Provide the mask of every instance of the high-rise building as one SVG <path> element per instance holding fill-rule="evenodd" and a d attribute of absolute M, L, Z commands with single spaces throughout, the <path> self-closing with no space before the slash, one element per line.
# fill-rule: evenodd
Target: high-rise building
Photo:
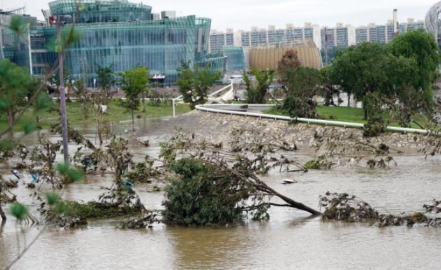
<path fill-rule="evenodd" d="M 226 46 L 233 46 L 234 44 L 234 33 L 233 29 L 227 29 L 226 32 L 216 31 L 218 30 L 213 30 L 210 35 L 209 44 L 209 52 L 212 53 L 218 53 L 222 52 L 223 47 Z"/>
<path fill-rule="evenodd" d="M 409 18 L 407 21 L 407 31 L 412 30 L 424 29 L 425 27 L 425 22 L 421 20 L 416 21 L 412 18 Z"/>
<path fill-rule="evenodd" d="M 346 48 L 356 44 L 356 31 L 354 27 L 349 25 L 345 25 L 339 22 L 335 27 L 330 28 L 326 27 L 322 28 L 321 32 L 322 48 L 331 49 L 336 47 L 339 48 Z"/>
<path fill-rule="evenodd" d="M 368 42 L 369 40 L 369 31 L 368 27 L 358 27 L 356 30 L 356 44 L 358 45 L 364 42 Z"/>
<path fill-rule="evenodd" d="M 44 26 L 30 25 L 30 43 L 24 43 L 25 39 L 17 38 L 6 29 L 2 30 L 3 43 L 5 56 L 22 66 L 28 67 L 33 74 L 42 75 L 47 68 L 53 66 L 57 60 L 57 53 L 50 49 L 50 45 L 57 35 L 57 18 L 63 22 L 64 28 L 70 27 L 75 19 L 75 29 L 81 34 L 81 38 L 65 50 L 65 65 L 72 79 L 83 79 L 90 85 L 93 80 L 97 78 L 96 72 L 99 66 L 112 67 L 115 74 L 141 65 L 148 68 L 151 75 L 160 74 L 164 80 L 164 84 L 175 84 L 178 74 L 177 69 L 185 62 L 195 65 L 204 65 L 208 63 L 210 67 L 223 72 L 225 65 L 226 57 L 208 58 L 208 45 L 211 23 L 211 19 L 192 16 L 187 16 L 175 18 L 172 12 L 161 13 L 169 19 L 153 20 L 150 6 L 139 4 L 131 3 L 126 0 L 113 1 L 109 0 L 95 0 L 81 1 L 82 7 L 81 11 L 77 8 L 78 0 L 57 0 L 49 3 L 50 11 L 45 13 L 48 24 Z"/>
<path fill-rule="evenodd" d="M 292 24 L 287 24 L 286 29 L 279 29 L 272 25 L 271 25 L 266 29 L 254 27 L 251 28 L 251 31 L 246 31 L 240 30 L 236 38 L 240 40 L 234 43 L 244 47 L 255 47 L 263 45 L 283 42 L 290 41 L 302 41 L 313 40 L 319 48 L 321 45 L 320 27 L 318 25 L 314 25 L 310 23 L 305 23 L 304 27 L 295 28 Z"/>
<path fill-rule="evenodd" d="M 387 43 L 391 42 L 396 35 L 403 34 L 411 30 L 424 29 L 424 21 L 416 21 L 413 19 L 408 19 L 406 23 L 401 23 L 397 22 L 397 33 L 395 33 L 394 21 L 390 20 L 384 25 L 377 25 L 373 23 L 369 24 L 367 27 L 365 26 L 358 27 L 356 30 L 356 44 L 359 44 L 363 42 L 368 42 Z"/>

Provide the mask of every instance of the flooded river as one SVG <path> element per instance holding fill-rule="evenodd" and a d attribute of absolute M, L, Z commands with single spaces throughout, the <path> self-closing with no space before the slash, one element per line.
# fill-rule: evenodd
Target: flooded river
<path fill-rule="evenodd" d="M 240 226 L 218 229 L 206 228 L 202 229 L 170 227 L 156 224 L 152 230 L 122 230 L 114 228 L 118 221 L 91 221 L 88 228 L 76 230 L 52 229 L 45 231 L 35 244 L 12 269 L 226 269 L 441 269 L 441 229 L 396 227 L 392 228 L 379 228 L 366 224 L 350 224 L 335 222 L 324 222 L 319 218 L 311 218 L 303 212 L 286 208 L 272 208 L 270 221 L 262 223 L 249 222 Z M 426 160 L 419 155 L 396 156 L 398 166 L 385 170 L 371 170 L 355 167 L 344 167 L 329 171 L 315 171 L 302 175 L 273 173 L 263 179 L 272 187 L 288 196 L 318 209 L 319 196 L 329 191 L 344 192 L 357 195 L 381 212 L 399 214 L 404 211 L 421 211 L 424 204 L 431 203 L 431 199 L 441 199 L 441 158 Z M 65 199 L 87 201 L 96 199 L 102 191 L 100 187 L 109 185 L 112 180 L 99 177 L 91 177 L 81 183 L 70 185 L 65 192 Z M 0 230 L 0 269 L 4 268 L 17 254 L 17 229 L 15 221 L 11 218 Z M 147 187 L 142 185 L 135 188 L 148 209 L 161 209 L 162 193 L 147 193 Z M 21 247 L 32 240 L 40 228 L 20 228 L 18 235 Z M 24 185 L 13 191 L 18 195 L 18 199 L 28 205 L 32 205 L 32 200 Z M 149 131 L 162 121 L 146 121 L 139 132 L 149 133 L 161 136 L 161 130 Z M 150 149 L 133 149 L 136 155 L 155 154 L 160 148 L 155 140 Z M 294 178 L 300 183 L 287 186 L 280 184 L 283 178 Z M 307 153 L 296 153 L 295 157 L 304 162 L 310 158 Z M 115 129 L 123 133 L 125 126 L 119 126 Z M 170 126 L 162 130 L 164 134 L 170 132 Z"/>

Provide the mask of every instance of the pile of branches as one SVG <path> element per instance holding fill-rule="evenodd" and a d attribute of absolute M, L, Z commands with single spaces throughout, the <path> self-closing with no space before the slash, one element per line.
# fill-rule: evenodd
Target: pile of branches
<path fill-rule="evenodd" d="M 441 201 L 434 200 L 432 205 L 424 205 L 423 207 L 426 211 L 428 213 L 436 214 L 440 214 L 441 212 Z"/>
<path fill-rule="evenodd" d="M 320 206 L 325 208 L 323 218 L 327 220 L 333 220 L 349 222 L 370 222 L 380 227 L 403 226 L 411 227 L 416 225 L 430 227 L 441 227 L 441 218 L 431 218 L 420 212 L 415 213 L 408 215 L 398 216 L 390 214 L 380 214 L 369 204 L 357 197 L 344 193 L 331 193 L 329 192 L 320 197 Z M 435 208 L 438 211 L 439 202 L 436 201 L 433 206 L 424 206 L 428 214 L 433 212 Z"/>
<path fill-rule="evenodd" d="M 221 143 L 217 144 L 209 142 L 203 139 L 199 140 L 192 134 L 179 129 L 175 133 L 168 142 L 161 144 L 161 149 L 160 156 L 165 164 L 175 161 L 178 158 L 184 157 L 215 158 L 226 162 L 234 167 L 238 164 L 259 175 L 264 175 L 273 169 L 277 169 L 281 172 L 307 172 L 307 170 L 297 161 L 288 157 L 278 151 L 282 150 L 286 152 L 298 150 L 295 145 L 282 140 L 277 144 L 269 141 L 264 134 L 256 134 L 250 135 L 249 131 L 238 129 L 233 130 L 231 134 L 231 141 L 225 144 Z"/>
<path fill-rule="evenodd" d="M 401 151 L 394 149 L 383 143 L 374 144 L 368 140 L 364 141 L 357 140 L 355 139 L 348 142 L 348 137 L 341 132 L 337 132 L 332 128 L 328 129 L 324 129 L 316 130 L 313 141 L 311 145 L 315 150 L 318 156 L 315 160 L 310 161 L 305 167 L 310 167 L 310 169 L 329 169 L 334 166 L 338 165 L 342 166 L 348 164 L 352 165 L 357 164 L 364 160 L 367 168 L 387 168 L 393 165 L 397 165 L 393 157 L 394 154 L 401 154 Z"/>

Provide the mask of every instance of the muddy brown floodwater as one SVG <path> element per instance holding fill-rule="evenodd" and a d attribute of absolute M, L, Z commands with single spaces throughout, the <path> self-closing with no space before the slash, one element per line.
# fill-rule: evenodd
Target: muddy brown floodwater
<path fill-rule="evenodd" d="M 158 225 L 148 230 L 120 230 L 115 228 L 117 221 L 91 221 L 87 228 L 75 230 L 51 229 L 45 231 L 35 244 L 12 269 L 227 269 L 441 269 L 441 229 L 414 227 L 379 228 L 368 224 L 349 224 L 337 222 L 324 222 L 319 218 L 311 218 L 305 213 L 291 209 L 274 208 L 270 210 L 271 218 L 269 222 L 261 223 L 248 222 L 240 226 L 218 229 L 177 228 Z M 263 179 L 280 192 L 308 205 L 318 208 L 319 196 L 329 191 L 355 194 L 380 211 L 398 214 L 404 211 L 421 211 L 424 204 L 430 203 L 432 199 L 441 199 L 441 158 L 427 160 L 417 155 L 396 156 L 398 166 L 385 170 L 369 170 L 357 167 L 338 168 L 331 171 L 314 171 L 304 175 L 272 173 Z M 159 149 L 158 142 L 171 133 L 177 121 L 149 120 L 139 122 L 140 132 L 151 136 L 153 147 L 146 149 L 134 147 L 133 152 L 140 157 L 146 154 L 156 155 Z M 64 194 L 66 199 L 87 201 L 96 199 L 101 192 L 100 187 L 109 185 L 111 180 L 99 177 L 90 177 L 87 181 L 69 186 Z M 0 231 L 0 269 L 4 268 L 17 254 L 17 227 L 12 217 Z M 147 193 L 146 186 L 137 186 L 137 191 L 148 208 L 160 210 L 163 193 Z M 21 247 L 39 232 L 39 228 L 25 227 L 18 232 Z M 32 207 L 29 191 L 21 185 L 14 191 L 18 196 L 19 200 Z M 295 178 L 299 184 L 285 186 L 280 183 L 283 178 Z M 293 155 L 303 162 L 310 158 L 310 154 L 302 152 Z M 191 129 L 190 119 L 180 119 L 179 123 Z M 124 134 L 125 125 L 114 126 L 116 133 Z M 86 134 L 94 129 L 85 129 Z M 34 141 L 30 136 L 28 143 Z"/>

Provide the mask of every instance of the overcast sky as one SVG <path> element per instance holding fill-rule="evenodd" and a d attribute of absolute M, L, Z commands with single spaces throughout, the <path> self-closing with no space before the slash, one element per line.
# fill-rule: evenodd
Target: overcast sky
<path fill-rule="evenodd" d="M 227 28 L 242 29 L 248 29 L 253 26 L 264 28 L 271 24 L 282 28 L 288 23 L 292 23 L 296 26 L 303 26 L 304 22 L 310 22 L 321 25 L 332 26 L 339 22 L 355 26 L 366 25 L 371 22 L 381 24 L 392 18 L 392 10 L 396 7 L 399 11 L 399 21 L 404 21 L 410 17 L 423 21 L 428 10 L 437 1 L 431 0 L 315 0 L 222 0 L 218 1 L 208 0 L 172 0 L 150 1 L 130 0 L 134 2 L 142 2 L 153 7 L 153 12 L 159 12 L 163 10 L 176 10 L 178 15 L 196 15 L 200 17 L 207 17 L 212 19 L 212 29 L 223 30 Z M 49 0 L 0 0 L 3 9 L 8 9 L 25 5 L 27 13 L 42 18 L 41 9 L 47 9 Z"/>

